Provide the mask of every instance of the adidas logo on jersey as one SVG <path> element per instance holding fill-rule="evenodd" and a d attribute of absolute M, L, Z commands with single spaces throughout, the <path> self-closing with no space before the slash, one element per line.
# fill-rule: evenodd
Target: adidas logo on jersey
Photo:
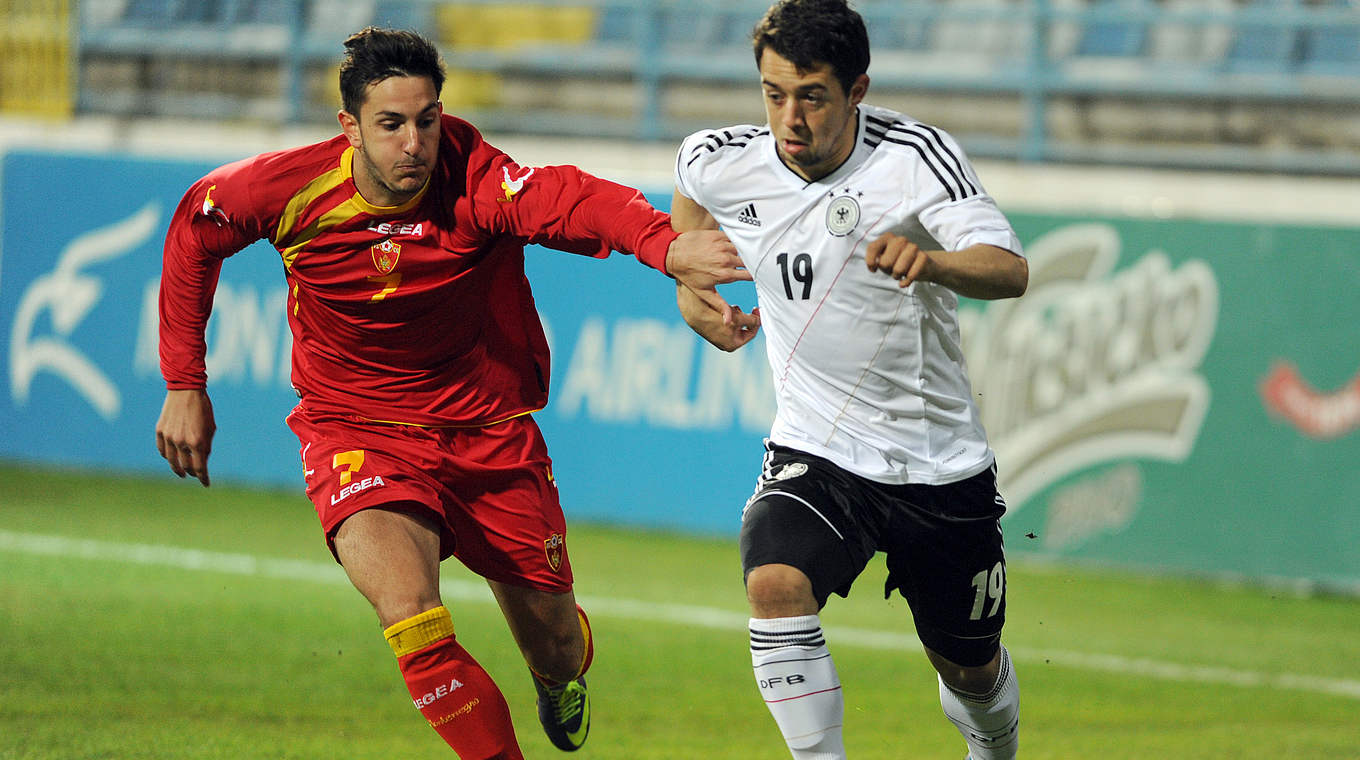
<path fill-rule="evenodd" d="M 761 226 L 761 221 L 757 216 L 755 208 L 753 203 L 749 203 L 738 213 L 737 220 L 740 222 L 757 227 Z"/>

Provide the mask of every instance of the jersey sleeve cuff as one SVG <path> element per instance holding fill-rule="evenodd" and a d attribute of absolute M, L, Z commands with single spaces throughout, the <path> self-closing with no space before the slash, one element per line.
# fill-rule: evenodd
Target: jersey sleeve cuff
<path fill-rule="evenodd" d="M 648 238 L 635 253 L 635 257 L 644 264 L 653 268 L 668 276 L 672 276 L 666 267 L 666 260 L 670 245 L 679 236 L 677 232 L 667 229 L 666 231 Z"/>

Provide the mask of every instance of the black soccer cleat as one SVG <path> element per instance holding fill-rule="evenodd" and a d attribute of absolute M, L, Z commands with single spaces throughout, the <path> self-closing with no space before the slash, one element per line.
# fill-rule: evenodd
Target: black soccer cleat
<path fill-rule="evenodd" d="M 558 749 L 569 752 L 580 749 L 586 740 L 590 725 L 589 701 L 585 679 L 581 677 L 567 683 L 550 687 L 543 685 L 538 678 L 533 678 L 537 694 L 537 705 L 540 722 L 548 738 Z"/>

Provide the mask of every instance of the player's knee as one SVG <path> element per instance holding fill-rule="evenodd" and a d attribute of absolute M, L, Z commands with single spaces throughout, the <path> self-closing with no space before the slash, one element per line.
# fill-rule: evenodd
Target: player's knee
<path fill-rule="evenodd" d="M 809 578 L 799 569 L 789 565 L 777 564 L 768 564 L 753 568 L 746 576 L 747 597 L 753 612 L 759 617 L 787 617 L 817 613 L 818 606 Z"/>
<path fill-rule="evenodd" d="M 531 670 L 549 680 L 563 682 L 574 679 L 581 673 L 588 653 L 584 629 L 573 607 L 571 617 L 555 616 L 536 618 L 531 625 L 520 624 L 516 627 L 518 639 L 525 659 Z"/>
<path fill-rule="evenodd" d="M 545 634 L 536 641 L 527 644 L 524 648 L 524 653 L 527 663 L 532 671 L 552 681 L 563 682 L 574 679 L 580 674 L 586 651 L 584 638 L 579 633 L 574 636 L 569 634 Z"/>
<path fill-rule="evenodd" d="M 951 649 L 951 658 L 927 646 L 925 650 L 929 659 L 943 681 L 955 690 L 971 693 L 984 693 L 992 688 L 998 677 L 1001 655 L 999 642 L 992 647 L 986 647 L 993 652 L 989 655 L 982 654 L 983 648 L 965 651 L 956 647 Z M 962 664 L 955 659 L 965 660 L 973 664 Z"/>
<path fill-rule="evenodd" d="M 410 619 L 442 606 L 442 602 L 437 594 L 433 595 L 416 595 L 404 596 L 392 594 L 370 600 L 377 615 L 381 626 L 386 628 Z"/>
<path fill-rule="evenodd" d="M 385 585 L 356 582 L 356 586 L 371 604 L 381 624 L 385 628 L 443 606 L 442 600 L 437 586 L 426 583 L 392 583 Z"/>

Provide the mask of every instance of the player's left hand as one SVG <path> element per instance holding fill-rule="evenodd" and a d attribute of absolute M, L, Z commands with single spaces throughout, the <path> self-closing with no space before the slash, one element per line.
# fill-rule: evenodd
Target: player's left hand
<path fill-rule="evenodd" d="M 867 266 L 870 271 L 881 271 L 899 281 L 899 286 L 904 288 L 918 280 L 929 281 L 935 265 L 928 252 L 922 250 L 916 244 L 901 236 L 891 233 L 886 233 L 869 244 L 865 256 Z"/>
<path fill-rule="evenodd" d="M 714 309 L 702 293 L 697 293 L 683 284 L 677 284 L 677 303 L 682 316 L 695 332 L 719 349 L 732 352 L 754 339 L 760 327 L 760 308 L 753 308 L 749 314 L 743 312 L 740 307 L 723 303 L 723 307 Z"/>

